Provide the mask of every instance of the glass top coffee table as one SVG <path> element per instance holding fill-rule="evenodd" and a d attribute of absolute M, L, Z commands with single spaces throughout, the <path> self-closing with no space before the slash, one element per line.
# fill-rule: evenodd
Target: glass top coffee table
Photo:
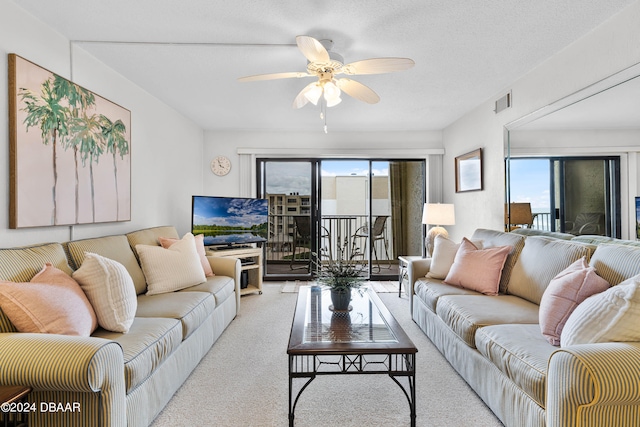
<path fill-rule="evenodd" d="M 289 425 L 293 427 L 295 407 L 301 394 L 318 375 L 381 374 L 388 375 L 400 388 L 407 398 L 410 407 L 411 427 L 415 426 L 416 419 L 415 396 L 415 365 L 417 349 L 409 338 L 373 290 L 367 287 L 352 291 L 352 298 L 349 311 L 332 311 L 330 289 L 313 286 L 301 286 L 299 292 L 287 352 L 289 359 Z"/>

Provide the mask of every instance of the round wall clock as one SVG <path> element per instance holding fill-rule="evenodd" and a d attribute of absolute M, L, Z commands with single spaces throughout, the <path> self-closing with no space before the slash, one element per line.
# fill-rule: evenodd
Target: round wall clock
<path fill-rule="evenodd" d="M 227 175 L 230 171 L 231 167 L 231 163 L 229 159 L 225 156 L 220 155 L 214 158 L 211 162 L 210 166 L 213 173 L 218 176 L 222 176 Z"/>

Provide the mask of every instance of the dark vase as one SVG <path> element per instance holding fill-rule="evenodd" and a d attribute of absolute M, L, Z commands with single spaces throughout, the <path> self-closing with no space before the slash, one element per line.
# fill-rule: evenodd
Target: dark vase
<path fill-rule="evenodd" d="M 351 300 L 351 289 L 343 289 L 337 290 L 331 289 L 331 298 L 333 305 L 334 311 L 345 311 L 349 309 L 349 303 Z"/>

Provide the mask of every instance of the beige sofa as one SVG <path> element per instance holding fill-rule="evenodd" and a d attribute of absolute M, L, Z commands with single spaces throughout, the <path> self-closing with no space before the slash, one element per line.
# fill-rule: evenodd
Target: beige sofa
<path fill-rule="evenodd" d="M 412 263 L 409 270 L 411 310 L 414 320 L 458 372 L 505 425 L 514 427 L 533 426 L 563 427 L 568 426 L 640 426 L 640 342 L 626 342 L 587 344 L 562 347 L 553 346 L 543 337 L 539 324 L 539 305 L 542 294 L 552 278 L 584 254 L 600 275 L 613 286 L 640 273 L 640 247 L 632 244 L 621 245 L 610 239 L 579 237 L 584 242 L 569 240 L 568 236 L 536 236 L 477 229 L 471 239 L 482 242 L 483 247 L 510 245 L 515 247 L 505 263 L 501 279 L 499 296 L 490 296 L 448 285 L 441 280 L 427 278 L 431 260 L 427 259 Z"/>
<path fill-rule="evenodd" d="M 232 258 L 207 257 L 215 274 L 204 283 L 176 292 L 147 296 L 145 279 L 133 248 L 138 244 L 158 245 L 158 237 L 179 238 L 174 227 L 156 227 L 127 234 L 60 243 L 52 243 L 20 248 L 0 249 L 0 279 L 17 282 L 29 281 L 48 262 L 70 274 L 81 265 L 85 250 L 117 261 L 125 266 L 132 278 L 138 295 L 136 316 L 128 333 L 115 333 L 99 328 L 89 338 L 50 334 L 18 333 L 7 317 L 0 311 L 0 385 L 25 385 L 33 387 L 27 401 L 34 403 L 35 412 L 29 414 L 29 426 L 148 426 L 156 417 L 240 310 L 240 261 Z M 52 402 L 57 408 L 70 410 L 40 410 Z"/>

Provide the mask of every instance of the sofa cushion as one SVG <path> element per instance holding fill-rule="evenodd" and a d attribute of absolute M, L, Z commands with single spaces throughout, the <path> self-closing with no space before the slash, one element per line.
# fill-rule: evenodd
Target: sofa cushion
<path fill-rule="evenodd" d="M 23 282 L 0 282 L 0 306 L 20 332 L 62 334 L 88 337 L 97 327 L 96 315 L 89 301 L 77 282 L 67 274 L 47 263 L 42 270 L 27 283 Z"/>
<path fill-rule="evenodd" d="M 136 231 L 126 234 L 126 237 L 132 250 L 134 250 L 135 255 L 137 258 L 137 253 L 135 253 L 135 246 L 139 244 L 148 245 L 160 245 L 159 238 L 162 237 L 180 239 L 177 230 L 172 226 L 157 226 Z"/>
<path fill-rule="evenodd" d="M 630 245 L 610 244 L 599 244 L 590 260 L 590 265 L 594 267 L 599 275 L 613 286 L 614 286 L 640 273 L 640 247 Z"/>
<path fill-rule="evenodd" d="M 573 241 L 578 242 L 590 244 L 597 245 L 604 243 L 609 243 L 618 241 L 619 240 L 612 237 L 597 235 L 579 235 L 572 238 Z"/>
<path fill-rule="evenodd" d="M 486 295 L 447 295 L 439 298 L 436 308 L 436 313 L 452 330 L 456 334 L 471 347 L 475 347 L 475 334 L 477 329 L 482 326 L 505 324 L 538 324 L 538 306 L 515 296 L 505 295 L 490 296 Z"/>
<path fill-rule="evenodd" d="M 127 270 L 135 286 L 136 294 L 140 294 L 146 292 L 146 284 L 144 275 L 132 250 L 125 235 L 116 235 L 96 238 L 72 241 L 66 243 L 70 256 L 76 269 L 82 265 L 86 252 L 94 253 L 113 260 L 123 265 Z"/>
<path fill-rule="evenodd" d="M 476 229 L 470 239 L 474 242 L 478 240 L 482 242 L 482 247 L 486 248 L 504 246 L 512 246 L 513 248 L 507 257 L 502 272 L 499 289 L 499 293 L 505 293 L 512 273 L 512 270 L 525 244 L 525 237 L 517 234 L 510 233 L 486 229 Z"/>
<path fill-rule="evenodd" d="M 567 321 L 561 339 L 562 347 L 571 345 L 610 342 L 635 342 L 640 341 L 640 294 L 640 275 L 631 278 L 601 293 L 589 297 L 576 308 Z"/>
<path fill-rule="evenodd" d="M 439 280 L 427 278 L 422 278 L 418 280 L 414 286 L 414 292 L 417 298 L 421 299 L 430 310 L 435 313 L 438 299 L 442 296 L 447 295 L 482 295 L 478 292 L 447 284 Z"/>
<path fill-rule="evenodd" d="M 489 295 L 497 295 L 499 290 L 499 285 L 503 267 L 507 256 L 514 249 L 510 246 L 492 247 L 491 248 L 479 249 L 468 239 L 464 238 L 455 256 L 455 260 L 449 272 L 444 280 L 445 283 L 480 292 Z"/>
<path fill-rule="evenodd" d="M 49 243 L 45 244 L 16 248 L 0 249 L 0 280 L 16 282 L 29 282 L 36 274 L 40 272 L 43 266 L 48 263 L 70 276 L 73 270 L 69 265 L 64 248 L 60 243 Z"/>
<path fill-rule="evenodd" d="M 182 340 L 182 329 L 181 324 L 177 319 L 163 318 L 136 318 L 127 334 L 122 334 L 100 329 L 94 332 L 92 336 L 112 340 L 118 343 L 123 348 L 126 389 L 127 394 L 136 387 L 145 381 L 179 346 Z"/>
<path fill-rule="evenodd" d="M 539 313 L 541 330 L 546 339 L 554 346 L 560 345 L 560 338 L 564 325 L 571 314 L 580 303 L 593 294 L 602 292 L 609 288 L 609 283 L 597 275 L 595 269 L 587 264 L 586 258 L 582 257 L 560 273 L 552 280 L 542 296 Z"/>
<path fill-rule="evenodd" d="M 513 269 L 507 289 L 507 293 L 518 296 L 536 304 L 540 304 L 543 293 L 553 278 L 574 262 L 584 256 L 588 259 L 595 248 L 592 246 L 565 240 L 561 240 L 538 236 L 527 237 L 527 238 L 523 249 Z"/>
<path fill-rule="evenodd" d="M 181 321 L 182 325 L 182 338 L 183 340 L 190 336 L 211 314 L 214 310 L 216 306 L 215 298 L 211 294 L 203 292 L 176 292 L 153 295 L 142 295 L 138 296 L 138 306 L 136 317 L 155 318 L 173 318 Z"/>
<path fill-rule="evenodd" d="M 529 396 L 535 400 L 541 407 L 545 408 L 545 401 L 547 364 L 552 353 L 558 348 L 549 344 L 541 333 L 538 324 L 506 324 L 482 327 L 476 332 L 475 345 L 479 352 L 488 359 L 507 377 Z"/>
<path fill-rule="evenodd" d="M 175 291 L 204 282 L 206 279 L 195 244 L 195 238 L 191 233 L 187 233 L 183 239 L 173 244 L 167 249 L 160 246 L 139 244 L 135 246 L 147 283 L 147 295 L 151 295 Z"/>
<path fill-rule="evenodd" d="M 84 260 L 80 268 L 73 273 L 73 278 L 77 280 L 93 307 L 95 311 L 99 325 L 103 328 L 111 331 L 124 333 L 128 332 L 136 312 L 137 302 L 134 284 L 125 267 L 117 261 L 92 253 L 85 253 Z"/>
<path fill-rule="evenodd" d="M 216 307 L 220 306 L 225 301 L 230 297 L 234 295 L 235 287 L 235 282 L 231 277 L 223 276 L 213 276 L 207 278 L 206 282 L 190 287 L 183 289 L 178 292 L 206 292 L 212 294 L 215 299 Z"/>
<path fill-rule="evenodd" d="M 72 270 L 68 263 L 64 248 L 60 243 L 49 243 L 37 245 L 29 246 L 18 248 L 0 249 L 0 280 L 15 282 L 28 282 L 41 270 L 43 265 L 48 262 L 62 271 L 70 275 Z M 17 330 L 6 315 L 0 310 L 0 333 L 5 332 L 16 332 Z"/>
<path fill-rule="evenodd" d="M 540 236 L 551 237 L 564 240 L 570 240 L 574 239 L 575 235 L 568 233 L 556 232 L 550 231 L 531 228 L 518 228 L 510 231 L 513 233 L 518 234 L 526 236 Z"/>

